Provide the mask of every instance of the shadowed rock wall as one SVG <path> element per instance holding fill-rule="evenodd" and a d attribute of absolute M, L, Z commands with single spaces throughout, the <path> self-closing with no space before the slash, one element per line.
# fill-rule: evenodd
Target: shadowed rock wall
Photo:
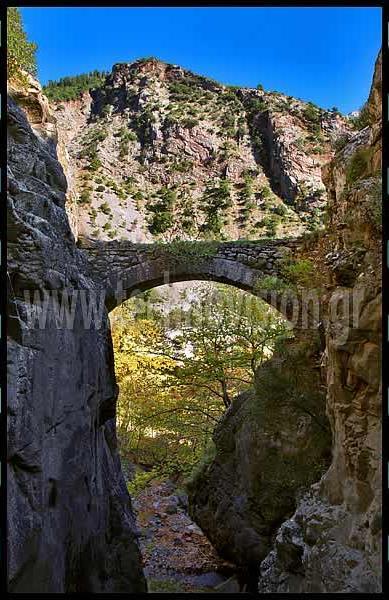
<path fill-rule="evenodd" d="M 96 290 L 96 284 L 83 274 L 85 262 L 76 246 L 65 211 L 66 179 L 57 158 L 54 141 L 32 130 L 22 110 L 10 98 L 8 108 L 8 232 L 9 308 L 8 335 L 8 552 L 9 592 L 65 593 L 74 592 L 144 592 L 145 586 L 130 500 L 121 471 L 116 445 L 115 418 L 116 387 L 108 319 L 105 313 L 101 329 L 85 328 L 81 308 L 76 307 L 73 328 L 56 328 L 55 315 L 65 290 L 83 289 L 88 292 Z M 57 296 L 48 308 L 46 327 L 27 328 L 28 306 L 23 290 L 37 291 L 42 296 L 44 290 L 57 290 Z"/>

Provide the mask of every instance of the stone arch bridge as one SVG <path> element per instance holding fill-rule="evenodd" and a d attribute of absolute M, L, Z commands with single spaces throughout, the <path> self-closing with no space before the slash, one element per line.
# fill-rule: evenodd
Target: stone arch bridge
<path fill-rule="evenodd" d="M 296 296 L 290 292 L 281 292 L 261 285 L 261 281 L 266 281 L 266 277 L 272 276 L 282 281 L 284 274 L 283 268 L 286 261 L 297 260 L 304 245 L 303 239 L 286 239 L 250 241 L 208 242 L 173 242 L 169 244 L 156 243 L 150 244 L 138 244 L 127 241 L 98 241 L 87 238 L 79 238 L 78 245 L 87 256 L 89 265 L 89 275 L 104 289 L 107 307 L 109 311 L 119 304 L 137 293 L 165 284 L 183 281 L 198 280 L 214 281 L 231 285 L 254 294 L 262 298 L 297 324 L 299 317 L 294 313 Z"/>

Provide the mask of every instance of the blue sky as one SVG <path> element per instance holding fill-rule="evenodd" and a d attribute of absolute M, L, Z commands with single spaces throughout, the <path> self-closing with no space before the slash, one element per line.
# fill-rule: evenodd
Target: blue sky
<path fill-rule="evenodd" d="M 24 24 L 29 38 L 38 44 L 38 62 L 40 83 L 68 75 L 73 75 L 95 69 L 110 70 L 115 62 L 132 61 L 138 58 L 152 55 L 227 84 L 255 87 L 260 82 L 267 90 L 275 90 L 317 103 L 325 108 L 335 106 L 346 113 L 359 108 L 368 96 L 375 59 L 381 44 L 381 10 L 377 8 L 267 8 L 263 7 L 241 8 L 228 7 L 212 8 L 37 8 L 22 8 Z"/>

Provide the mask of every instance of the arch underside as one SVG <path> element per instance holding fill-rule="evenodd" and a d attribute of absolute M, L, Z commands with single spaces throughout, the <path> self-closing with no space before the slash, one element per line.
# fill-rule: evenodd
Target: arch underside
<path fill-rule="evenodd" d="M 295 307 L 289 296 L 276 291 L 262 290 L 258 284 L 265 273 L 233 261 L 221 260 L 214 260 L 206 263 L 197 263 L 191 268 L 173 268 L 167 269 L 157 264 L 146 264 L 138 265 L 114 274 L 110 278 L 106 299 L 107 310 L 110 311 L 130 298 L 148 290 L 164 285 L 187 281 L 202 281 L 226 284 L 250 293 L 260 298 L 277 310 L 287 319 L 296 322 Z"/>
<path fill-rule="evenodd" d="M 255 294 L 254 286 L 262 274 L 256 270 L 241 264 L 223 259 L 215 259 L 210 261 L 197 261 L 183 266 L 175 264 L 170 265 L 153 262 L 147 262 L 113 274 L 109 279 L 109 287 L 107 297 L 107 305 L 110 311 L 113 302 L 117 306 L 118 290 L 123 290 L 123 296 L 119 299 L 122 302 L 137 294 L 159 286 L 186 281 L 206 281 L 227 284 Z"/>

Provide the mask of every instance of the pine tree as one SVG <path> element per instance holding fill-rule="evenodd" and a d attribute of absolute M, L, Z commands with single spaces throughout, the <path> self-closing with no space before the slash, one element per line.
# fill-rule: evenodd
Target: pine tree
<path fill-rule="evenodd" d="M 28 41 L 27 36 L 24 30 L 21 15 L 19 9 L 15 7 L 9 7 L 7 10 L 7 63 L 8 79 L 20 78 L 22 70 L 26 71 L 32 75 L 36 75 L 37 70 L 36 57 L 36 53 L 37 45 Z"/>

